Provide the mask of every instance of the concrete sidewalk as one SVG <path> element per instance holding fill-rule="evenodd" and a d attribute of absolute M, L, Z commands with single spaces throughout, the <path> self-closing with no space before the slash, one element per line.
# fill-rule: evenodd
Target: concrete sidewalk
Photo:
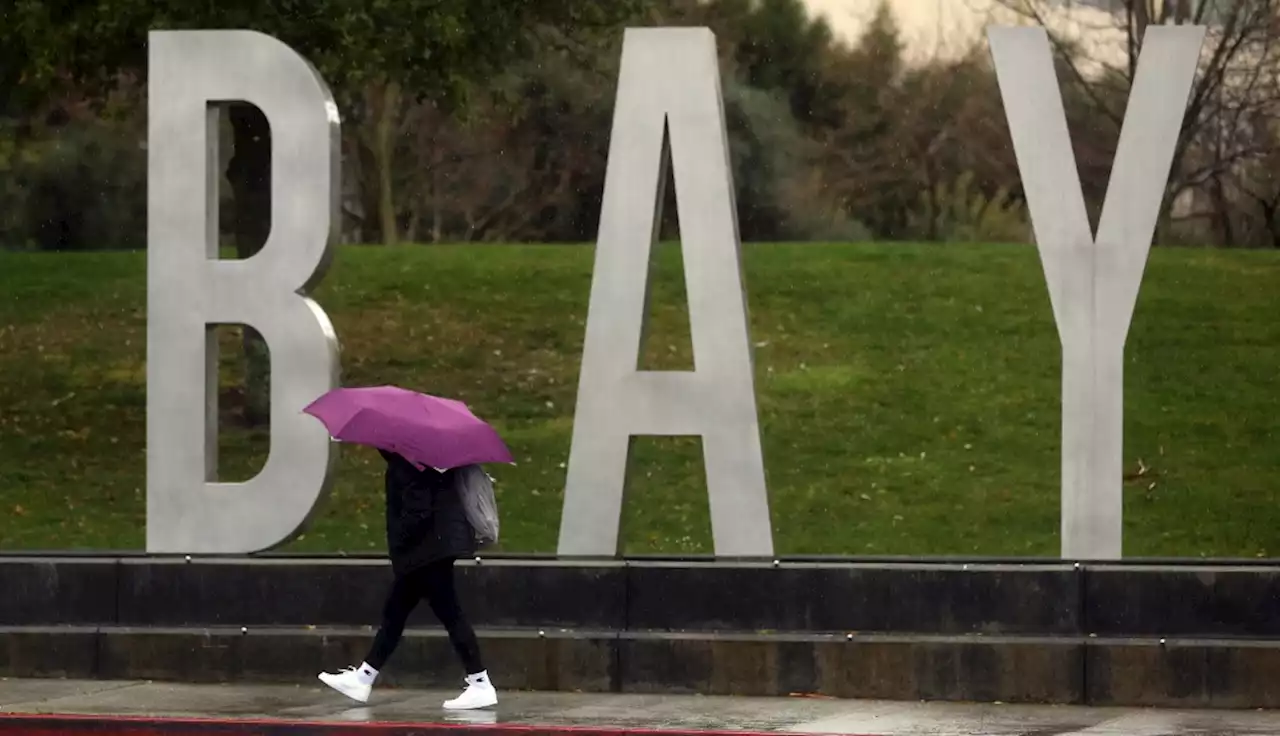
<path fill-rule="evenodd" d="M 1169 736 L 1185 734 L 1229 736 L 1280 735 L 1280 712 L 1139 710 L 1049 706 L 983 705 L 840 700 L 813 698 L 769 698 L 504 692 L 496 710 L 447 714 L 439 704 L 455 693 L 378 689 L 368 706 L 359 707 L 315 682 L 297 686 L 207 685 L 58 680 L 0 680 L 0 734 L 194 734 L 198 733 L 313 734 L 447 734 L 451 732 L 523 733 L 592 732 L 598 734 L 731 732 L 736 736 L 785 733 L 884 736 L 1071 736 Z"/>

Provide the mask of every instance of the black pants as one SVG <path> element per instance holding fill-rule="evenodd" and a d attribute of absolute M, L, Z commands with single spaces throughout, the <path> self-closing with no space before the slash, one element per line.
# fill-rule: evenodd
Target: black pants
<path fill-rule="evenodd" d="M 447 632 L 451 643 L 469 674 L 474 674 L 484 671 L 477 639 L 473 629 L 464 617 L 454 586 L 454 559 L 450 558 L 431 563 L 396 578 L 385 602 L 381 625 L 365 662 L 374 669 L 381 670 L 399 643 L 409 616 L 422 598 L 426 598 L 430 607 Z"/>

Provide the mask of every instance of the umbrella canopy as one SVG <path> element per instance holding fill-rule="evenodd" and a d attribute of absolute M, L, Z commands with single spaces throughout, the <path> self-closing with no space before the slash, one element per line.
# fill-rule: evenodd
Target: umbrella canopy
<path fill-rule="evenodd" d="M 324 424 L 333 438 L 340 441 L 370 446 L 399 454 L 415 464 L 443 469 L 486 463 L 513 463 L 514 459 L 503 441 L 492 427 L 474 415 L 463 402 L 424 394 L 393 386 L 337 388 L 325 394 L 303 410 Z"/>

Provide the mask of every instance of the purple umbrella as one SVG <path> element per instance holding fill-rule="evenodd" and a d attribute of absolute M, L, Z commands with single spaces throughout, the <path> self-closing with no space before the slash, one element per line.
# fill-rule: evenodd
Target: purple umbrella
<path fill-rule="evenodd" d="M 484 463 L 513 463 L 514 459 L 503 441 L 492 427 L 477 417 L 460 401 L 423 394 L 392 386 L 341 388 L 330 391 L 305 408 L 304 412 L 316 417 L 324 424 L 333 438 L 340 441 L 370 446 L 399 454 L 417 465 L 445 469 Z"/>

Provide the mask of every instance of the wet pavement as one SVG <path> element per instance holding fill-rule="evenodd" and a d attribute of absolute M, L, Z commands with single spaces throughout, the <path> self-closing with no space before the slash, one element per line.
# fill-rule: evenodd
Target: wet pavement
<path fill-rule="evenodd" d="M 453 726 L 487 726 L 486 731 L 537 729 L 541 733 L 580 728 L 638 732 L 648 731 L 828 734 L 879 736 L 1174 736 L 1280 736 L 1280 712 L 1234 711 L 1198 711 L 837 700 L 821 698 L 769 698 L 505 692 L 495 710 L 458 713 L 443 712 L 439 703 L 457 693 L 378 689 L 369 704 L 360 707 L 321 686 L 200 685 L 159 683 L 47 680 L 0 680 L 0 733 L 7 719 L 29 715 L 211 719 L 220 722 L 244 720 L 250 733 L 249 722 L 271 721 L 286 724 L 429 725 L 434 734 Z"/>

